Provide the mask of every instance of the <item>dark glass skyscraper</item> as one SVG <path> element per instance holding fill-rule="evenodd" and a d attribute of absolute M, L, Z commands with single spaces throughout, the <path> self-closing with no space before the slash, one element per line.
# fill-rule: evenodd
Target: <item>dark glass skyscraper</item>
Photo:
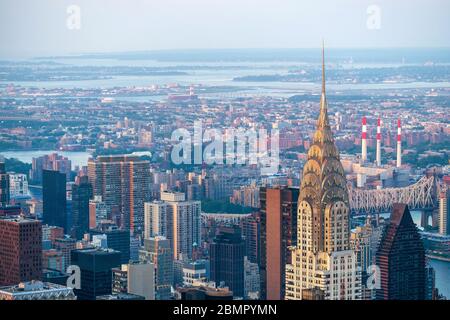
<path fill-rule="evenodd" d="M 9 180 L 9 176 L 6 172 L 5 164 L 4 160 L 0 158 L 0 207 L 5 207 L 9 202 L 10 194 L 9 185 L 10 181 Z"/>
<path fill-rule="evenodd" d="M 105 234 L 107 238 L 107 244 L 108 248 L 118 251 L 120 254 L 120 261 L 123 265 L 129 263 L 130 257 L 130 230 L 120 230 L 117 226 L 113 225 L 101 225 L 97 228 L 89 231 L 91 235 L 100 235 Z"/>
<path fill-rule="evenodd" d="M 72 264 L 79 266 L 81 273 L 81 289 L 74 290 L 79 300 L 95 300 L 97 296 L 112 294 L 112 268 L 120 266 L 120 253 L 114 250 L 106 249 L 89 249 L 73 250 L 71 253 Z"/>
<path fill-rule="evenodd" d="M 53 226 L 58 226 L 63 228 L 67 234 L 67 225 L 66 180 L 66 174 L 51 170 L 43 170 L 43 223 Z"/>
<path fill-rule="evenodd" d="M 88 180 L 88 176 L 83 176 L 81 177 L 77 177 L 75 184 L 72 187 L 72 237 L 78 239 L 82 239 L 83 235 L 88 232 L 89 228 L 89 201 L 93 194 L 92 187 Z"/>
<path fill-rule="evenodd" d="M 376 264 L 380 267 L 381 289 L 377 290 L 377 299 L 382 300 L 425 300 L 426 279 L 425 274 L 425 253 L 424 246 L 415 224 L 412 219 L 407 204 L 394 204 L 393 211 L 390 217 L 390 221 L 385 227 L 376 257 Z"/>
<path fill-rule="evenodd" d="M 215 282 L 217 286 L 223 281 L 225 285 L 229 287 L 235 297 L 244 297 L 244 260 L 245 244 L 242 238 L 240 228 L 222 228 L 214 239 L 212 244 L 210 246 L 211 280 Z"/>

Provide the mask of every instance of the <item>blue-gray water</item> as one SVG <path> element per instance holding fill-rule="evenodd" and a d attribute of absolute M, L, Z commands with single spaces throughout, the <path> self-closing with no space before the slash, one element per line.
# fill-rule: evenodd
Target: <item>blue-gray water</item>
<path fill-rule="evenodd" d="M 72 170 L 76 166 L 81 167 L 87 165 L 88 159 L 93 156 L 87 152 L 69 151 L 47 150 L 18 151 L 1 151 L 0 149 L 0 154 L 6 158 L 15 158 L 23 162 L 32 164 L 32 158 L 50 154 L 54 153 L 58 153 L 58 154 L 68 158 L 72 163 Z M 144 151 L 142 152 L 133 152 L 133 154 L 140 155 L 146 155 L 149 153 Z"/>
<path fill-rule="evenodd" d="M 110 79 L 71 81 L 0 81 L 0 85 L 12 83 L 16 85 L 51 88 L 108 88 L 118 86 L 139 86 L 162 85 L 176 83 L 183 85 L 200 84 L 207 86 L 230 86 L 236 88 L 232 92 L 216 94 L 212 93 L 204 96 L 222 96 L 240 94 L 267 95 L 288 97 L 297 94 L 320 90 L 320 83 L 287 82 L 271 81 L 264 82 L 252 81 L 232 81 L 236 77 L 275 74 L 284 75 L 294 68 L 315 64 L 319 65 L 320 52 L 315 49 L 308 49 L 294 50 L 201 50 L 142 53 L 91 55 L 44 59 L 47 61 L 76 66 L 132 66 L 153 67 L 160 68 L 169 67 L 173 68 L 186 66 L 193 67 L 200 66 L 209 68 L 203 68 L 184 70 L 186 74 L 169 75 L 125 76 L 115 76 Z M 448 56 L 449 49 L 407 50 L 364 50 L 360 49 L 350 50 L 342 50 L 330 49 L 327 58 L 327 63 L 344 68 L 370 68 L 395 67 L 411 65 L 420 66 L 428 62 L 437 63 L 447 66 L 450 62 Z M 392 89 L 409 88 L 450 88 L 450 81 L 441 82 L 377 83 L 327 83 L 328 89 L 332 91 Z"/>
<path fill-rule="evenodd" d="M 443 261 L 432 259 L 430 259 L 429 262 L 436 272 L 436 286 L 439 290 L 440 293 L 444 295 L 447 299 L 450 299 L 450 262 Z"/>

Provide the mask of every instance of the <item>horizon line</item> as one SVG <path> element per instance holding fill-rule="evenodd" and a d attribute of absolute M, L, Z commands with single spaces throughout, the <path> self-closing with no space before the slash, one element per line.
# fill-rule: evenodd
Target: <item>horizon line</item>
<path fill-rule="evenodd" d="M 274 51 L 291 50 L 322 50 L 320 45 L 317 47 L 278 47 L 274 48 L 268 47 L 234 47 L 212 48 L 196 47 L 198 48 L 178 48 L 150 49 L 128 50 L 97 51 L 85 51 L 64 53 L 46 54 L 31 56 L 27 59 L 63 58 L 66 57 L 71 57 L 91 55 L 107 55 L 134 54 L 147 53 L 170 52 L 183 52 L 208 51 L 212 52 L 217 51 L 244 51 L 246 50 L 251 51 L 270 50 Z M 340 47 L 332 46 L 327 48 L 327 50 L 404 50 L 408 49 L 421 50 L 450 50 L 450 46 L 399 46 L 395 47 L 389 46 L 381 46 L 373 47 L 367 46 L 355 47 L 351 46 L 345 47 Z"/>

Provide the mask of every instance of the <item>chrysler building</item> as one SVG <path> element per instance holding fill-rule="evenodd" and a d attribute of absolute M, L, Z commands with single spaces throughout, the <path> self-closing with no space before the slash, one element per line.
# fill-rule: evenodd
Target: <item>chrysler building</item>
<path fill-rule="evenodd" d="M 317 123 L 317 128 L 311 146 L 308 151 L 308 158 L 304 166 L 298 203 L 297 244 L 292 253 L 292 262 L 286 266 L 286 300 L 314 299 L 337 300 L 352 300 L 361 298 L 361 277 L 355 253 L 350 248 L 350 227 L 349 216 L 350 212 L 346 180 L 343 168 L 339 158 L 339 151 L 335 145 L 331 128 L 329 123 L 325 87 L 325 73 L 324 50 L 322 47 L 322 89 L 320 103 L 320 113 Z"/>

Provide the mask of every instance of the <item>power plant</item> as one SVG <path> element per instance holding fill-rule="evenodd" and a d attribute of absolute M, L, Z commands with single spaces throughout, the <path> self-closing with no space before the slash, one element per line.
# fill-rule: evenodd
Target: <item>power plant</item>
<path fill-rule="evenodd" d="M 409 170 L 408 166 L 402 166 L 401 133 L 401 122 L 398 118 L 397 125 L 397 145 L 395 162 L 387 162 L 382 166 L 381 154 L 382 134 L 381 130 L 382 124 L 381 116 L 377 118 L 376 135 L 376 144 L 375 159 L 373 163 L 367 149 L 368 145 L 368 125 L 367 116 L 362 116 L 361 139 L 361 156 L 359 160 L 351 156 L 343 155 L 341 161 L 350 181 L 354 180 L 357 188 L 367 188 L 380 189 L 390 187 L 399 187 L 406 186 L 409 182 Z"/>

